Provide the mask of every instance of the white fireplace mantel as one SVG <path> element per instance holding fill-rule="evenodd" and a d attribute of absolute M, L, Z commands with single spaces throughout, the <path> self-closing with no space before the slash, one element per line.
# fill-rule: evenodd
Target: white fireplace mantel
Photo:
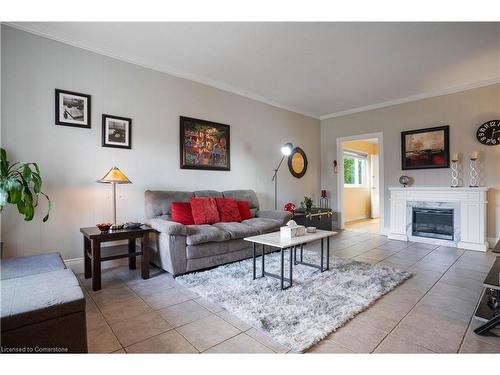
<path fill-rule="evenodd" d="M 443 241 L 446 245 L 471 250 L 485 251 L 489 248 L 486 239 L 486 207 L 487 203 L 486 196 L 488 187 L 459 187 L 455 188 L 447 187 L 391 187 L 390 192 L 390 204 L 391 210 L 389 239 L 435 243 L 436 240 L 428 238 L 411 236 L 408 228 L 411 228 L 411 216 L 407 215 L 408 207 L 418 205 L 418 203 L 429 205 L 437 205 L 447 203 L 453 203 L 457 208 L 455 237 L 453 241 Z"/>

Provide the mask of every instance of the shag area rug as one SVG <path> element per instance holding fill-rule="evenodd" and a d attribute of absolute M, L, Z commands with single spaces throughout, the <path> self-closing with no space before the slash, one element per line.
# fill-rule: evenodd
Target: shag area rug
<path fill-rule="evenodd" d="M 272 338 L 296 352 L 303 351 L 322 339 L 371 305 L 379 298 L 393 289 L 411 276 L 409 272 L 402 272 L 390 267 L 373 265 L 361 262 L 331 257 L 330 270 L 323 273 L 316 269 L 300 264 L 293 267 L 293 286 L 285 290 L 280 290 L 280 281 L 270 277 L 258 278 L 252 281 L 252 259 L 221 266 L 207 271 L 189 274 L 175 278 L 178 282 L 212 302 L 218 304 L 245 322 L 268 333 Z M 279 274 L 280 266 L 280 253 L 266 254 L 266 271 Z M 320 255 L 316 252 L 304 250 L 304 261 L 319 264 Z M 257 276 L 260 270 L 260 256 L 257 260 Z M 288 271 L 288 264 L 286 260 L 285 277 Z M 287 250 L 285 257 L 289 259 Z"/>

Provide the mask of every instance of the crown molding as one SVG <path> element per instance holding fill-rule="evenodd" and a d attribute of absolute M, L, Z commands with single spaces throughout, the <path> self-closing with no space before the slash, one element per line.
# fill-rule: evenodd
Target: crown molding
<path fill-rule="evenodd" d="M 411 102 L 434 97 L 466 91 L 472 89 L 500 83 L 500 76 L 487 80 L 480 81 L 435 91 L 364 106 L 354 108 L 329 114 L 321 115 L 306 111 L 271 100 L 261 96 L 208 78 L 169 67 L 168 68 L 145 64 L 137 61 L 87 46 L 81 43 L 77 43 L 34 30 L 16 23 L 6 22 L 1 22 L 1 24 L 35 35 L 62 43 L 117 60 L 129 63 L 134 65 L 198 83 L 259 102 L 321 121 L 329 119 L 367 111 Z"/>
<path fill-rule="evenodd" d="M 161 67 L 142 63 L 138 61 L 109 53 L 86 45 L 55 37 L 49 34 L 43 33 L 15 23 L 7 22 L 1 22 L 3 25 L 45 38 L 52 40 L 107 57 L 159 72 L 205 85 L 230 93 L 269 105 L 278 108 L 299 114 L 308 117 L 319 120 L 319 115 L 309 112 L 268 99 L 259 95 L 205 77 L 190 73 L 170 67 Z"/>
<path fill-rule="evenodd" d="M 445 89 L 416 95 L 379 103 L 350 109 L 320 116 L 319 119 L 322 120 L 349 115 L 352 114 L 396 105 L 420 100 L 444 95 L 451 94 L 491 85 L 500 83 L 500 77 L 490 79 L 467 84 Z"/>

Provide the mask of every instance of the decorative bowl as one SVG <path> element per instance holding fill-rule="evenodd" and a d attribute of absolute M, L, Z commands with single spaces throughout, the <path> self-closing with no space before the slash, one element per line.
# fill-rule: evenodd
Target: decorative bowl
<path fill-rule="evenodd" d="M 108 232 L 112 225 L 111 223 L 99 223 L 101 224 L 96 224 L 96 227 L 103 232 Z"/>

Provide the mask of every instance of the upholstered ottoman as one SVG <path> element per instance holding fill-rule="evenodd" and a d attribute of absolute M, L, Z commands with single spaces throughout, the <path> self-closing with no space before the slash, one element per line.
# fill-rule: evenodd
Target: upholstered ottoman
<path fill-rule="evenodd" d="M 2 290 L 1 301 L 1 348 L 3 353 L 14 352 L 26 352 L 30 353 L 51 352 L 63 352 L 82 353 L 87 352 L 86 321 L 85 310 L 85 299 L 77 279 L 71 270 L 67 269 L 58 253 L 40 255 L 1 260 L 1 286 Z"/>

